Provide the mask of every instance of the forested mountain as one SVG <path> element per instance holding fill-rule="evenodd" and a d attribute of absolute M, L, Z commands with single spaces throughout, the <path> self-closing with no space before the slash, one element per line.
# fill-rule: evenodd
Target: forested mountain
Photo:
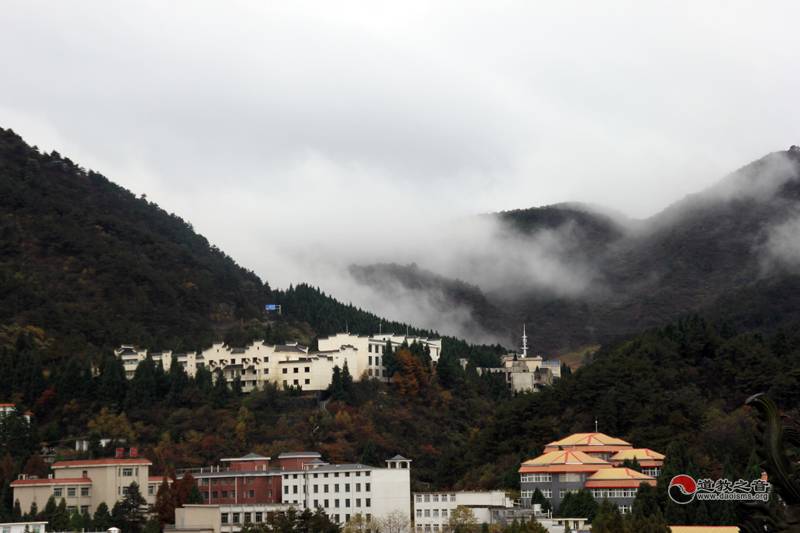
<path fill-rule="evenodd" d="M 649 327 L 661 325 L 694 311 L 772 330 L 781 325 L 800 318 L 800 287 L 797 275 L 800 219 L 800 148 L 794 147 L 788 151 L 771 154 L 738 170 L 708 190 L 688 197 L 649 219 L 633 221 L 598 213 L 587 206 L 563 205 L 506 212 L 494 215 L 510 232 L 527 236 L 531 247 L 540 246 L 536 239 L 546 231 L 558 244 L 546 250 L 565 271 L 577 267 L 587 283 L 584 289 L 567 294 L 547 285 L 527 286 L 511 279 L 508 286 L 486 290 L 478 284 L 468 285 L 470 291 L 461 294 L 447 289 L 461 282 L 413 266 L 387 265 L 357 268 L 357 272 L 370 271 L 372 276 L 355 278 L 377 289 L 399 283 L 413 292 L 420 283 L 430 289 L 433 284 L 452 298 L 445 304 L 470 310 L 476 326 L 496 330 L 505 326 L 508 342 L 517 336 L 518 323 L 527 322 L 534 347 L 553 352 L 599 343 Z M 505 258 L 501 252 L 495 259 L 501 273 Z M 481 313 L 474 312 L 476 301 L 485 301 Z M 779 303 L 763 294 L 781 295 Z M 774 313 L 774 305 L 780 305 L 784 312 Z"/>
<path fill-rule="evenodd" d="M 319 449 L 328 460 L 378 463 L 395 452 L 413 458 L 413 488 L 518 488 L 518 462 L 538 453 L 546 443 L 569 432 L 590 430 L 596 418 L 603 431 L 667 453 L 673 470 L 713 477 L 752 470 L 752 413 L 740 405 L 751 393 L 768 391 L 789 414 L 797 414 L 800 386 L 800 338 L 796 318 L 800 284 L 786 261 L 770 264 L 754 253 L 718 274 L 717 262 L 730 266 L 730 251 L 690 238 L 702 234 L 757 236 L 775 223 L 791 224 L 795 182 L 785 180 L 767 195 L 696 201 L 677 217 L 666 213 L 646 227 L 619 226 L 616 220 L 541 211 L 522 215 L 514 231 L 529 234 L 541 223 L 557 229 L 565 218 L 590 242 L 610 251 L 603 265 L 635 265 L 608 269 L 601 275 L 622 287 L 642 279 L 621 274 L 649 268 L 643 256 L 661 262 L 673 257 L 652 242 L 673 248 L 682 263 L 655 276 L 676 287 L 671 271 L 699 276 L 685 288 L 694 298 L 703 287 L 716 296 L 730 279 L 744 272 L 757 277 L 739 290 L 727 290 L 705 319 L 693 316 L 607 343 L 583 366 L 543 392 L 512 397 L 499 375 L 478 375 L 474 367 L 496 362 L 501 346 L 476 346 L 445 336 L 442 358 L 434 369 L 413 346 L 394 353 L 392 382 L 340 380 L 332 385 L 323 408 L 316 398 L 271 387 L 245 395 L 203 371 L 191 379 L 175 364 L 168 374 L 148 359 L 129 382 L 110 348 L 123 341 L 173 349 L 190 348 L 221 338 L 238 345 L 260 336 L 272 341 L 299 337 L 306 342 L 348 326 L 353 332 L 368 333 L 380 322 L 386 330 L 404 331 L 407 326 L 332 299 L 319 289 L 302 284 L 277 292 L 193 232 L 189 224 L 56 154 L 43 155 L 7 129 L 0 134 L 0 367 L 0 401 L 12 401 L 34 413 L 31 427 L 12 415 L 0 421 L 0 518 L 14 516 L 8 483 L 20 472 L 45 476 L 48 470 L 38 455 L 41 442 L 68 448 L 76 437 L 108 437 L 140 445 L 158 470 L 212 463 L 223 457 L 255 451 L 269 455 L 290 449 Z M 540 309 L 515 302 L 507 316 L 526 316 L 541 340 L 543 325 L 575 332 L 586 316 L 618 320 L 625 301 L 608 297 L 608 310 L 596 302 L 554 300 Z M 482 296 L 479 289 L 412 268 L 408 281 L 424 289 L 447 283 L 452 294 L 491 310 L 493 295 Z M 725 522 L 729 507 L 674 509 L 661 502 L 671 521 Z M 268 319 L 260 313 L 264 302 L 281 303 L 284 314 Z M 791 226 L 755 241 L 768 250 L 770 241 L 790 231 Z M 708 264 L 695 260 L 706 245 Z M 766 203 L 754 216 L 741 211 Z M 718 300 L 700 298 L 699 308 Z M 676 312 L 669 303 L 663 317 Z M 409 327 L 416 334 L 436 333 Z"/>

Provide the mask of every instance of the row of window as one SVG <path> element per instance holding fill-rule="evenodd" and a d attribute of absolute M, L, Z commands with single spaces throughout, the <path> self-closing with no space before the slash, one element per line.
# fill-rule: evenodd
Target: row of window
<path fill-rule="evenodd" d="M 300 385 L 298 378 L 293 380 L 293 385 Z M 283 384 L 285 388 L 286 387 L 288 386 L 288 380 L 283 380 Z M 304 382 L 305 385 L 309 385 L 310 383 L 310 379 L 305 379 Z"/>
<path fill-rule="evenodd" d="M 213 485 L 223 485 L 234 484 L 237 479 L 241 479 L 241 484 L 250 485 L 255 483 L 256 477 L 224 477 L 222 478 L 201 478 L 197 483 L 202 486 Z"/>
<path fill-rule="evenodd" d="M 448 509 L 416 509 L 416 518 L 440 518 L 448 518 Z"/>
<path fill-rule="evenodd" d="M 529 500 L 533 498 L 534 490 L 521 490 L 521 498 Z M 548 499 L 552 498 L 552 489 L 539 489 L 543 496 Z"/>
<path fill-rule="evenodd" d="M 628 488 L 624 489 L 592 489 L 592 494 L 595 499 L 624 498 L 635 498 L 638 489 L 634 488 Z"/>
<path fill-rule="evenodd" d="M 57 498 L 64 496 L 64 487 L 54 487 L 53 492 L 53 496 Z M 66 494 L 67 497 L 77 497 L 77 487 L 67 487 Z M 90 496 L 90 487 L 86 486 L 80 488 L 80 496 Z"/>
<path fill-rule="evenodd" d="M 124 467 L 118 469 L 118 475 L 124 477 L 129 477 L 138 476 L 139 472 L 138 466 L 134 468 L 130 467 Z M 84 470 L 84 477 L 86 476 L 86 472 Z"/>
<path fill-rule="evenodd" d="M 415 500 L 417 503 L 428 502 L 445 502 L 449 500 L 451 503 L 456 501 L 456 494 L 415 494 Z"/>
<path fill-rule="evenodd" d="M 522 483 L 531 482 L 552 482 L 552 475 L 549 473 L 530 473 L 528 474 L 522 474 L 520 480 Z"/>
<path fill-rule="evenodd" d="M 293 373 L 299 373 L 299 367 L 293 367 Z M 304 372 L 306 373 L 310 373 L 310 367 L 304 367 Z M 287 374 L 288 372 L 288 368 L 283 368 L 282 371 L 283 374 Z"/>
<path fill-rule="evenodd" d="M 328 484 L 319 485 L 315 483 L 312 488 L 313 493 L 316 494 L 320 492 L 320 486 L 322 487 L 323 493 L 329 493 L 330 485 Z M 336 482 L 333 486 L 333 492 L 338 493 L 340 489 L 340 484 Z M 351 483 L 344 483 L 344 492 L 350 492 Z M 361 492 L 362 484 L 360 483 L 355 483 L 355 492 Z M 364 483 L 364 491 L 369 492 L 371 489 L 371 483 Z M 290 485 L 284 485 L 284 494 L 290 494 Z M 293 485 L 291 488 L 293 494 L 298 494 L 298 485 Z M 301 486 L 301 492 L 304 492 L 304 487 Z"/>
<path fill-rule="evenodd" d="M 357 507 L 357 508 L 362 507 L 362 498 L 356 498 L 353 500 L 347 498 L 342 501 L 344 501 L 344 508 Z M 314 504 L 314 508 L 319 508 L 321 507 L 328 508 L 330 500 L 327 499 L 323 500 L 316 500 L 316 498 L 313 502 Z M 371 507 L 371 498 L 364 498 L 364 507 Z M 333 501 L 334 503 L 333 508 L 340 508 L 341 499 L 334 499 Z M 354 505 L 352 507 L 350 502 L 353 501 Z M 322 505 L 319 504 L 322 502 Z"/>
<path fill-rule="evenodd" d="M 368 347 L 368 352 L 371 353 L 376 353 L 383 354 L 385 349 L 385 345 L 377 345 L 369 344 Z"/>
<path fill-rule="evenodd" d="M 284 474 L 283 477 L 284 480 L 293 479 L 299 479 L 299 474 Z M 324 478 L 328 478 L 330 473 L 328 472 L 321 473 L 313 473 L 313 478 L 323 477 Z M 365 477 L 369 477 L 371 473 L 369 470 L 364 470 L 363 473 Z M 340 477 L 340 472 L 333 472 L 332 477 L 336 478 Z M 360 477 L 362 473 L 361 471 L 357 471 L 353 473 L 355 477 Z M 350 477 L 351 472 L 344 472 L 342 477 Z"/>
<path fill-rule="evenodd" d="M 236 496 L 236 491 L 226 491 L 228 490 L 218 491 L 215 490 L 211 492 L 211 498 L 216 499 L 220 497 L 224 499 L 231 497 L 232 498 Z M 239 495 L 243 499 L 254 499 L 256 495 L 254 490 L 247 490 L 249 491 L 244 491 Z M 208 493 L 203 491 L 202 496 L 204 499 L 208 499 Z"/>
<path fill-rule="evenodd" d="M 439 532 L 440 528 L 439 524 L 433 524 L 433 526 L 428 524 L 424 525 L 416 525 L 416 533 L 424 533 Z M 442 530 L 444 531 L 446 527 L 442 526 Z"/>

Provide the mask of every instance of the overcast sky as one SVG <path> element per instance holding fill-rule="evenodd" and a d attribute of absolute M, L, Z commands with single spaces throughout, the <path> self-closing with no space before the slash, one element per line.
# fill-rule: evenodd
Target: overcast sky
<path fill-rule="evenodd" d="M 393 259 L 392 250 L 413 247 L 415 240 L 442 221 L 474 213 L 573 201 L 597 203 L 635 217 L 647 216 L 763 154 L 800 143 L 799 3 L 795 2 L 464 2 L 157 2 L 5 0 L 0 18 L 0 126 L 10 127 L 44 150 L 54 149 L 191 221 L 198 231 L 278 287 L 304 279 L 325 282 L 318 270 L 323 263 Z"/>

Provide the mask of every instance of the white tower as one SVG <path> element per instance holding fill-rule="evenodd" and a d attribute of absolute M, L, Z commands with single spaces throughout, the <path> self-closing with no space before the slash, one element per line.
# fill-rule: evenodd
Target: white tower
<path fill-rule="evenodd" d="M 522 347 L 522 357 L 525 358 L 527 357 L 528 346 L 527 341 L 528 338 L 526 334 L 526 328 L 524 323 L 523 325 L 522 344 L 521 349 Z"/>

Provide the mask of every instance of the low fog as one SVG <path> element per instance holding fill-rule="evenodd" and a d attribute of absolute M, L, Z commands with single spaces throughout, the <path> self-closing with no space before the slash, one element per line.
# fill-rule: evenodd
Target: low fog
<path fill-rule="evenodd" d="M 54 149 L 190 221 L 200 233 L 277 288 L 304 281 L 382 315 L 478 340 L 495 339 L 495 332 L 475 331 L 468 310 L 449 308 L 437 294 L 408 293 L 390 285 L 377 292 L 355 283 L 347 270 L 351 264 L 408 263 L 500 293 L 520 286 L 576 299 L 603 288 L 592 260 L 575 253 L 574 227 L 566 226 L 542 232 L 524 240 L 481 214 L 573 200 L 601 205 L 634 218 L 646 218 L 686 195 L 704 189 L 729 171 L 800 139 L 800 71 L 792 68 L 800 40 L 794 26 L 800 7 L 791 1 L 765 6 L 748 3 L 646 6 L 638 2 L 531 4 L 527 2 L 412 2 L 383 6 L 370 2 L 267 4 L 253 1 L 172 3 L 80 1 L 67 4 L 14 0 L 5 3 L 0 28 L 0 56 L 4 69 L 0 93 L 0 126 L 11 128 L 44 151 Z"/>

